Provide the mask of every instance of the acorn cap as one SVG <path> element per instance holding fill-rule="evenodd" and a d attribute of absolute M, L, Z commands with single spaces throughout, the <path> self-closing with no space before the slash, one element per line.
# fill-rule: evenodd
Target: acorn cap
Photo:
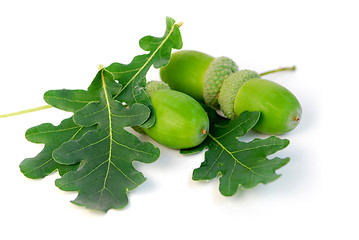
<path fill-rule="evenodd" d="M 223 83 L 218 96 L 218 101 L 221 109 L 223 113 L 227 118 L 231 119 L 235 118 L 234 105 L 235 98 L 238 91 L 242 85 L 250 79 L 253 78 L 260 78 L 259 74 L 253 71 L 247 70 L 241 70 L 241 71 L 231 74 Z"/>
<path fill-rule="evenodd" d="M 225 57 L 218 57 L 213 60 L 210 64 L 205 74 L 203 82 L 203 93 L 205 104 L 214 107 L 218 107 L 218 95 L 220 91 L 222 85 L 225 79 L 230 75 L 234 73 L 234 72 L 238 72 L 238 67 L 234 61 L 229 58 Z"/>
<path fill-rule="evenodd" d="M 161 81 L 156 81 L 152 80 L 154 81 L 150 81 L 146 83 L 145 90 L 146 91 L 148 95 L 150 95 L 154 92 L 160 89 L 170 89 L 169 85 L 168 84 Z"/>

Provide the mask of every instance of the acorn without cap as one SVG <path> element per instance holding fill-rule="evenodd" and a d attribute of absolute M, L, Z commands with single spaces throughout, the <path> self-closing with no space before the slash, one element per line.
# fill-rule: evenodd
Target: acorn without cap
<path fill-rule="evenodd" d="M 226 57 L 215 58 L 204 53 L 196 51 L 186 50 L 174 52 L 168 65 L 160 69 L 160 74 L 162 81 L 166 82 L 172 89 L 184 92 L 195 98 L 195 99 L 215 108 L 220 108 L 226 117 L 231 119 L 237 116 L 244 111 L 260 111 L 261 115 L 260 119 L 254 128 L 256 131 L 268 134 L 282 134 L 293 130 L 300 122 L 302 111 L 299 101 L 289 90 L 278 84 L 268 80 L 261 79 L 259 74 L 253 71 L 247 70 L 238 71 L 237 65 L 230 59 Z"/>

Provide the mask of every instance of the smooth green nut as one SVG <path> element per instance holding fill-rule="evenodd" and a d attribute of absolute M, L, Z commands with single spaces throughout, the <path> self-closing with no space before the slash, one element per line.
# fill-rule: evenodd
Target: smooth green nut
<path fill-rule="evenodd" d="M 220 108 L 225 116 L 230 119 L 232 119 L 236 117 L 236 115 L 234 111 L 234 102 L 238 91 L 249 79 L 254 78 L 260 78 L 259 74 L 253 71 L 249 70 L 241 70 L 241 71 L 231 74 L 224 82 L 220 90 L 220 92 L 218 98 Z"/>
<path fill-rule="evenodd" d="M 170 62 L 164 67 L 160 68 L 160 74 L 161 80 L 169 85 L 171 89 L 179 91 L 187 94 L 199 101 L 204 101 L 203 92 L 203 80 L 210 63 L 215 59 L 207 54 L 196 51 L 184 50 L 180 51 L 174 52 L 171 56 Z"/>
<path fill-rule="evenodd" d="M 301 118 L 302 111 L 300 103 L 297 99 L 289 90 L 282 86 L 271 81 L 258 78 L 252 78 L 245 83 L 238 91 L 234 103 L 234 113 L 238 116 L 245 111 L 260 111 L 261 115 L 259 120 L 254 129 L 259 132 L 269 134 L 284 134 L 294 129 L 298 125 Z"/>
<path fill-rule="evenodd" d="M 238 70 L 238 68 L 234 61 L 226 57 L 221 57 L 215 58 L 199 51 L 185 50 L 181 51 L 178 51 L 172 54 L 170 61 L 167 66 L 160 68 L 160 76 L 163 81 L 169 84 L 172 89 L 186 93 L 199 101 L 204 102 L 209 106 L 218 107 L 218 94 L 224 80 L 230 75 Z"/>
<path fill-rule="evenodd" d="M 182 149 L 194 147 L 200 144 L 206 137 L 209 130 L 209 120 L 207 114 L 198 102 L 194 99 L 186 94 L 173 90 L 161 89 L 154 92 L 150 95 L 150 99 L 155 110 L 156 114 L 156 123 L 150 128 L 143 128 L 144 132 L 153 139 L 163 145 L 175 149 Z"/>

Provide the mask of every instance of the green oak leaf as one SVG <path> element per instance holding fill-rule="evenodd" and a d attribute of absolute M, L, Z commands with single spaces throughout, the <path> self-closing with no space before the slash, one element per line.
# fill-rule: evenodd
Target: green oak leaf
<path fill-rule="evenodd" d="M 62 121 L 60 125 L 56 126 L 49 123 L 45 123 L 28 129 L 25 135 L 28 141 L 35 143 L 41 143 L 45 145 L 42 151 L 36 156 L 32 158 L 27 158 L 21 162 L 20 167 L 21 172 L 28 178 L 36 179 L 43 178 L 47 176 L 56 170 L 58 170 L 61 176 L 67 172 L 76 170 L 80 164 L 67 165 L 63 165 L 58 163 L 53 159 L 52 155 L 53 151 L 67 141 L 80 138 L 83 134 L 85 132 L 91 129 L 94 129 L 94 127 L 85 128 L 74 123 L 71 117 Z"/>
<path fill-rule="evenodd" d="M 26 139 L 31 142 L 41 144 L 45 144 L 43 150 L 34 157 L 24 159 L 19 166 L 22 173 L 27 177 L 33 179 L 44 178 L 58 169 L 61 176 L 67 172 L 76 170 L 80 164 L 66 165 L 60 164 L 54 160 L 52 155 L 53 151 L 59 147 L 64 143 L 71 140 L 80 138 L 85 132 L 96 128 L 96 126 L 86 127 L 80 126 L 74 123 L 72 117 L 62 121 L 60 125 L 56 126 L 49 123 L 45 123 L 28 129 L 25 135 Z M 98 100 L 97 91 L 71 90 L 51 90 L 44 93 L 44 98 L 47 103 L 57 108 L 67 111 L 74 112 L 86 106 L 89 102 Z"/>
<path fill-rule="evenodd" d="M 113 63 L 109 66 L 105 68 L 113 74 L 116 81 L 117 79 L 123 86 L 120 92 L 114 97 L 118 100 L 125 103 L 130 106 L 136 103 L 141 103 L 147 105 L 152 111 L 150 112 L 154 113 L 150 100 L 144 89 L 146 82 L 146 75 L 152 64 L 155 68 L 159 68 L 169 63 L 172 49 L 181 49 L 183 45 L 179 27 L 172 18 L 166 17 L 166 30 L 164 36 L 160 38 L 151 36 L 144 36 L 139 42 L 141 48 L 149 53 L 134 57 L 132 61 L 129 64 Z M 155 121 L 155 117 L 152 113 L 149 120 L 142 126 L 147 128 L 152 126 Z"/>
<path fill-rule="evenodd" d="M 151 66 L 160 67 L 167 64 L 169 60 L 172 48 L 180 49 L 182 46 L 182 41 L 180 32 L 174 20 L 168 17 L 166 20 L 166 31 L 163 37 L 159 38 L 147 36 L 140 40 L 140 47 L 150 53 L 135 57 L 131 63 L 127 65 L 116 63 L 111 64 L 107 69 L 112 72 L 114 76 L 124 87 L 116 94 L 119 100 L 131 106 L 135 103 L 142 103 L 147 105 L 152 111 L 150 119 L 143 126 L 149 127 L 153 124 L 155 119 L 152 107 L 148 97 L 143 90 L 145 83 L 145 76 L 148 70 Z M 78 138 L 85 132 L 95 127 L 93 126 L 89 128 L 81 126 L 77 126 L 70 118 L 57 126 L 50 124 L 43 124 L 29 129 L 26 134 L 26 138 L 31 142 L 45 144 L 44 149 L 35 157 L 25 159 L 20 165 L 21 170 L 28 178 L 43 178 L 59 168 L 60 175 L 77 168 L 78 164 L 70 166 L 60 164 L 54 161 L 52 157 L 52 151 L 67 141 Z M 93 81 L 87 91 L 83 90 L 70 90 L 64 89 L 47 91 L 44 95 L 44 99 L 49 105 L 65 111 L 74 112 L 84 107 L 89 103 L 99 101 L 100 92 L 102 87 L 99 81 Z M 78 128 L 82 129 L 78 133 L 74 130 Z"/>
<path fill-rule="evenodd" d="M 218 176 L 220 181 L 219 190 L 223 196 L 231 196 L 235 194 L 239 186 L 246 188 L 251 188 L 260 183 L 268 183 L 276 179 L 280 176 L 274 172 L 289 162 L 289 158 L 280 158 L 276 157 L 270 160 L 266 157 L 284 148 L 289 144 L 288 140 L 272 136 L 265 139 L 255 139 L 249 142 L 242 142 L 237 139 L 247 133 L 257 122 L 260 116 L 260 112 L 244 112 L 239 117 L 229 121 L 218 120 L 219 118 L 212 114 L 211 126 L 208 136 L 203 143 L 194 148 L 186 150 L 181 150 L 181 154 L 189 154 L 199 152 L 206 148 L 205 159 L 201 164 L 201 166 L 193 171 L 192 180 L 210 180 Z"/>
<path fill-rule="evenodd" d="M 44 99 L 48 104 L 61 110 L 71 112 L 75 112 L 80 109 L 86 106 L 88 103 L 98 101 L 99 99 L 98 90 L 89 87 L 88 91 L 82 90 L 70 90 L 66 89 L 54 90 L 50 90 L 44 93 Z"/>
<path fill-rule="evenodd" d="M 87 131 L 80 139 L 69 141 L 64 144 L 53 152 L 53 156 L 58 163 L 68 165 L 76 164 L 83 161 L 82 167 L 76 171 L 67 172 L 60 178 L 56 180 L 56 186 L 65 191 L 78 191 L 78 196 L 73 203 L 92 209 L 100 210 L 105 212 L 112 208 L 117 209 L 122 208 L 128 204 L 127 192 L 133 189 L 145 181 L 145 177 L 133 167 L 132 162 L 137 161 L 145 163 L 153 163 L 159 156 L 159 149 L 147 142 L 142 142 L 134 135 L 126 131 L 123 127 L 138 126 L 147 120 L 150 114 L 150 109 L 146 106 L 142 104 L 136 103 L 131 106 L 126 106 L 113 98 L 122 89 L 122 85 L 114 80 L 114 75 L 105 69 L 101 69 L 90 86 L 100 90 L 100 97 L 99 101 L 89 103 L 83 108 L 75 112 L 73 118 L 75 123 L 81 126 L 88 127 L 96 125 L 98 126 L 96 130 Z"/>

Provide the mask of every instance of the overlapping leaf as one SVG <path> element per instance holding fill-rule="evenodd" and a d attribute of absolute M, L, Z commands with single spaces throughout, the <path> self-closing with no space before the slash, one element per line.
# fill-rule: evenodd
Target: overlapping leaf
<path fill-rule="evenodd" d="M 166 17 L 166 30 L 164 36 L 160 38 L 151 36 L 146 36 L 141 39 L 139 43 L 141 48 L 149 53 L 137 56 L 127 65 L 119 63 L 114 63 L 105 68 L 114 75 L 115 80 L 118 80 L 123 86 L 120 92 L 114 97 L 118 100 L 125 103 L 130 106 L 136 103 L 140 103 L 144 104 L 153 110 L 152 106 L 148 97 L 144 90 L 146 82 L 146 74 L 152 65 L 156 68 L 159 68 L 166 65 L 170 59 L 172 49 L 180 49 L 183 45 L 179 27 L 172 18 Z M 154 124 L 155 116 L 152 114 L 149 120 L 142 126 L 148 128 Z"/>
<path fill-rule="evenodd" d="M 112 72 L 114 76 L 124 87 L 116 93 L 117 98 L 122 102 L 126 102 L 127 105 L 131 106 L 135 103 L 141 103 L 146 104 L 151 110 L 152 107 L 147 96 L 142 89 L 145 83 L 145 76 L 149 68 L 153 65 L 159 67 L 168 63 L 172 48 L 182 48 L 182 39 L 178 27 L 173 19 L 167 17 L 166 22 L 166 32 L 162 38 L 147 36 L 140 40 L 140 46 L 150 53 L 135 57 L 132 62 L 128 65 L 117 63 L 112 64 L 107 68 Z M 97 127 L 95 126 L 87 127 L 79 126 L 73 122 L 72 118 L 64 120 L 58 127 L 48 123 L 39 125 L 28 130 L 25 137 L 32 142 L 45 144 L 44 149 L 35 157 L 25 159 L 20 165 L 21 170 L 28 178 L 42 178 L 59 168 L 60 176 L 69 171 L 77 169 L 78 164 L 70 165 L 65 165 L 55 162 L 51 153 L 64 143 L 70 140 L 78 139 L 86 132 Z M 74 112 L 93 102 L 99 101 L 101 93 L 101 81 L 93 81 L 87 91 L 83 90 L 69 90 L 65 89 L 59 90 L 51 90 L 45 93 L 44 98 L 47 103 L 59 109 L 66 111 Z M 146 126 L 151 126 L 154 122 L 154 114 L 151 114 L 151 120 L 146 121 Z"/>
<path fill-rule="evenodd" d="M 136 136 L 126 131 L 123 127 L 134 126 L 138 126 L 147 120 L 150 114 L 150 109 L 145 105 L 136 103 L 129 107 L 112 98 L 121 90 L 122 85 L 113 80 L 113 75 L 106 70 L 102 68 L 90 86 L 97 86 L 101 85 L 100 101 L 90 103 L 78 111 L 74 115 L 74 121 L 79 125 L 86 127 L 97 125 L 97 129 L 86 132 L 80 139 L 70 141 L 65 143 L 53 153 L 56 161 L 62 164 L 71 165 L 84 161 L 83 167 L 76 171 L 68 172 L 55 182 L 60 189 L 67 191 L 78 191 L 78 196 L 73 202 L 76 204 L 103 211 L 106 211 L 112 208 L 121 208 L 127 205 L 127 192 L 136 187 L 144 181 L 145 177 L 132 166 L 132 161 L 138 161 L 146 163 L 150 163 L 156 160 L 159 156 L 159 149 L 148 143 L 141 142 Z"/>
<path fill-rule="evenodd" d="M 20 165 L 20 168 L 24 175 L 30 178 L 35 179 L 43 178 L 50 174 L 58 169 L 61 176 L 67 172 L 75 170 L 78 168 L 78 164 L 68 165 L 63 165 L 58 163 L 54 160 L 51 153 L 65 142 L 73 139 L 77 139 L 81 137 L 83 133 L 89 129 L 76 125 L 71 118 L 63 120 L 59 126 L 55 126 L 49 123 L 42 124 L 34 127 L 27 130 L 26 135 L 27 140 L 36 143 L 46 144 L 45 145 L 42 151 L 36 156 L 32 158 L 28 158 L 22 161 Z"/>
<path fill-rule="evenodd" d="M 45 144 L 43 150 L 33 158 L 27 158 L 21 162 L 20 169 L 26 177 L 34 179 L 43 178 L 55 171 L 59 169 L 59 174 L 62 175 L 69 171 L 77 170 L 79 164 L 67 165 L 60 164 L 55 161 L 52 155 L 53 151 L 69 140 L 78 139 L 87 131 L 95 128 L 97 126 L 86 127 L 80 126 L 74 123 L 72 117 L 62 121 L 60 125 L 56 126 L 49 123 L 45 123 L 28 129 L 25 135 L 26 139 L 31 142 L 41 144 Z M 46 102 L 53 106 L 66 111 L 74 112 L 83 107 L 89 102 L 98 100 L 98 97 L 90 92 L 82 90 L 64 90 L 54 91 L 52 90 L 45 93 L 44 98 Z"/>
<path fill-rule="evenodd" d="M 87 91 L 83 90 L 70 90 L 66 89 L 56 90 L 51 90 L 47 91 L 44 95 L 44 100 L 52 106 L 65 111 L 71 112 L 75 112 L 80 109 L 86 106 L 88 103 L 98 101 L 99 99 L 99 93 L 100 89 L 96 89 L 96 87 L 89 87 Z"/>
<path fill-rule="evenodd" d="M 282 159 L 277 157 L 270 160 L 266 157 L 284 148 L 289 144 L 288 140 L 272 136 L 266 139 L 255 139 L 249 142 L 241 142 L 236 139 L 242 136 L 248 132 L 256 123 L 260 116 L 259 112 L 244 112 L 239 117 L 229 121 L 225 121 L 212 112 L 210 116 L 212 124 L 207 138 L 202 144 L 192 149 L 182 150 L 181 153 L 188 154 L 207 149 L 205 153 L 205 159 L 199 168 L 195 169 L 192 176 L 193 180 L 210 180 L 220 175 L 220 184 L 219 189 L 221 193 L 226 196 L 230 196 L 236 193 L 239 186 L 246 188 L 251 188 L 260 183 L 268 183 L 276 179 L 280 176 L 274 172 L 288 162 L 289 158 Z"/>

